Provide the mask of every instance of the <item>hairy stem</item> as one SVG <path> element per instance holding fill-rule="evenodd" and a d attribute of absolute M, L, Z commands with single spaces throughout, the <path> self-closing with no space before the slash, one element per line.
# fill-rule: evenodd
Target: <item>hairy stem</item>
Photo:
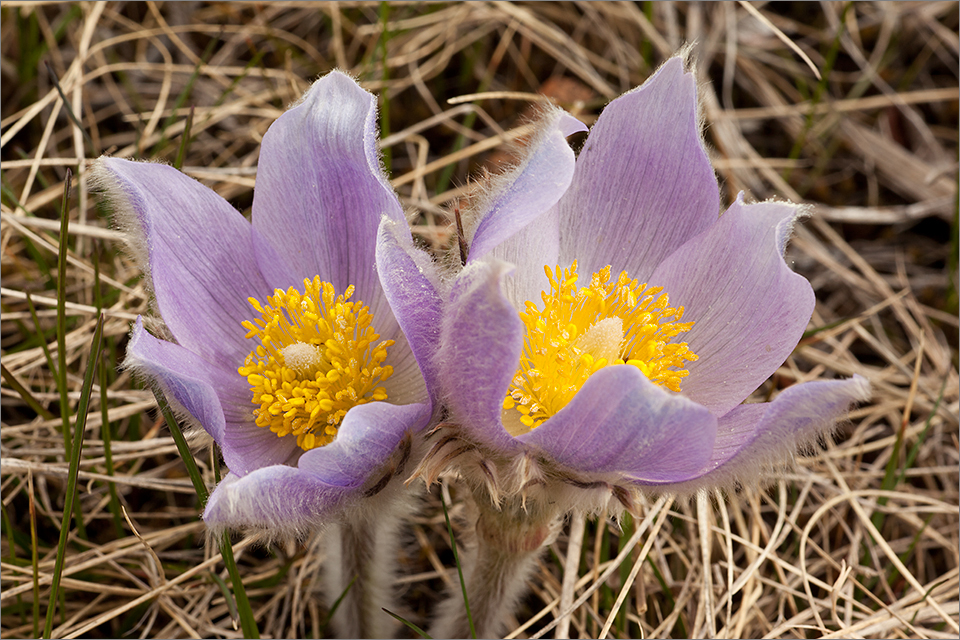
<path fill-rule="evenodd" d="M 527 581 L 541 552 L 554 537 L 559 524 L 559 518 L 552 508 L 538 513 L 535 509 L 528 512 L 518 500 L 510 501 L 499 510 L 494 508 L 485 492 L 477 496 L 476 544 L 463 558 L 466 589 L 476 633 L 479 638 L 502 637 L 508 617 L 527 588 Z M 430 630 L 433 638 L 470 638 L 470 629 L 459 583 L 440 606 L 439 613 Z"/>
<path fill-rule="evenodd" d="M 326 532 L 327 559 L 322 566 L 327 595 L 330 606 L 343 595 L 332 619 L 333 630 L 339 638 L 394 638 L 396 623 L 382 608 L 396 610 L 394 587 L 400 525 L 404 514 L 411 511 L 411 503 L 402 486 L 389 488 L 376 496 L 365 501 L 363 505 L 350 510 Z"/>

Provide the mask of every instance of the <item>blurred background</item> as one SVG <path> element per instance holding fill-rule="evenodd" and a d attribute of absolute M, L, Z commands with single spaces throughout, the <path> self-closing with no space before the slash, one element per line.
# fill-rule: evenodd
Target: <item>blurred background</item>
<path fill-rule="evenodd" d="M 439 255 L 450 249 L 452 207 L 468 209 L 485 176 L 515 163 L 538 106 L 553 101 L 590 125 L 608 101 L 643 82 L 665 59 L 687 44 L 698 73 L 706 140 L 727 203 L 743 190 L 751 200 L 780 198 L 809 204 L 811 216 L 797 228 L 787 259 L 815 288 L 819 302 L 803 342 L 754 399 L 767 399 L 796 381 L 862 374 L 873 382 L 875 398 L 852 412 L 833 439 L 765 488 L 675 504 L 638 542 L 610 578 L 598 579 L 640 525 L 632 519 L 587 521 L 578 563 L 569 561 L 566 529 L 544 558 L 518 614 L 512 636 L 596 637 L 608 620 L 614 637 L 956 637 L 958 629 L 958 249 L 958 4 L 954 2 L 454 2 L 4 2 L 0 8 L 2 317 L 0 611 L 3 637 L 37 637 L 49 606 L 56 605 L 55 637 L 240 637 L 233 597 L 215 544 L 205 544 L 198 499 L 151 393 L 119 369 L 131 320 L 149 311 L 149 297 L 88 179 L 90 163 L 101 154 L 174 163 L 249 215 L 261 136 L 319 74 L 344 69 L 379 97 L 383 160 L 419 242 Z M 235 537 L 237 560 L 261 637 L 324 637 L 328 613 L 317 597 L 316 569 L 323 560 L 312 540 L 260 547 Z M 402 551 L 402 617 L 422 627 L 456 571 L 436 488 L 427 492 Z M 105 315 L 102 364 L 93 383 L 78 473 L 68 473 L 58 379 L 74 425 L 99 310 Z M 58 545 L 65 495 L 79 491 L 66 547 Z M 461 536 L 456 478 L 448 478 L 455 532 Z M 558 624 L 564 605 L 591 588 L 590 598 Z M 215 482 L 210 452 L 196 452 L 209 487 Z M 61 211 L 66 211 L 70 227 L 61 239 Z M 50 599 L 54 573 L 61 576 L 56 598 Z M 69 169 L 72 192 L 62 202 Z M 578 578 L 563 589 L 567 571 Z"/>

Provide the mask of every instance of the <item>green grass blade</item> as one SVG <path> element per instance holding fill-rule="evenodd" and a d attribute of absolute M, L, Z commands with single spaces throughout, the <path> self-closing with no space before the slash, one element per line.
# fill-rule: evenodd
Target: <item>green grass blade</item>
<path fill-rule="evenodd" d="M 45 63 L 50 79 L 63 102 L 64 108 L 69 118 L 81 133 L 84 139 L 87 143 L 93 157 L 99 156 L 100 152 L 95 147 L 91 138 L 72 109 L 71 104 L 63 91 L 56 74 L 49 62 L 45 61 Z"/>
<path fill-rule="evenodd" d="M 20 47 L 16 60 L 17 77 L 22 86 L 29 86 L 30 82 L 34 80 L 39 62 L 48 49 L 48 45 L 40 32 L 38 20 L 31 9 L 16 7 L 16 31 Z M 36 99 L 34 90 L 28 99 Z"/>
<path fill-rule="evenodd" d="M 397 620 L 419 635 L 421 637 L 427 639 L 433 638 L 422 629 L 414 623 L 410 622 L 386 608 L 382 608 L 383 611 Z"/>
<path fill-rule="evenodd" d="M 956 314 L 960 297 L 957 292 L 960 285 L 956 280 L 956 275 L 958 271 L 958 261 L 960 261 L 960 217 L 960 199 L 955 198 L 953 204 L 953 215 L 950 232 L 950 251 L 948 255 L 948 281 L 949 285 L 944 299 L 943 310 Z M 960 176 L 956 176 L 954 183 L 960 190 Z"/>
<path fill-rule="evenodd" d="M 915 551 L 924 533 L 934 516 L 932 514 L 924 520 L 923 524 L 916 532 L 906 550 L 897 556 L 901 562 L 905 567 L 909 558 Z M 896 566 L 890 566 L 887 580 L 887 584 L 893 584 L 898 580 L 900 573 Z"/>
<path fill-rule="evenodd" d="M 200 75 L 201 69 L 207 62 L 212 54 L 215 45 L 222 40 L 218 37 L 212 38 L 198 60 L 190 77 L 187 81 L 183 89 L 178 95 L 171 109 L 171 115 L 164 119 L 160 127 L 160 138 L 149 155 L 150 158 L 155 158 L 167 143 L 168 139 L 166 131 L 174 122 L 176 118 L 176 113 L 188 99 L 196 82 Z"/>
<path fill-rule="evenodd" d="M 948 378 L 945 375 L 937 399 L 926 420 L 925 425 L 923 430 L 916 440 L 908 453 L 903 467 L 897 477 L 893 487 L 898 486 L 903 480 L 908 469 L 912 467 L 928 434 L 931 424 L 933 418 L 936 414 L 943 399 Z"/>
<path fill-rule="evenodd" d="M 190 140 L 192 127 L 195 113 L 195 108 L 192 104 L 184 126 L 184 130 L 181 139 L 181 143 L 175 160 L 173 166 L 178 170 L 180 170 L 182 166 Z"/>
<path fill-rule="evenodd" d="M 893 448 L 885 468 L 884 476 L 882 480 L 880 489 L 886 491 L 892 491 L 895 487 L 897 483 L 896 474 L 901 451 L 903 446 L 906 421 L 897 431 L 896 437 Z M 871 520 L 874 526 L 879 530 L 882 528 L 886 514 L 879 508 L 871 515 Z M 882 507 L 886 505 L 888 501 L 887 496 L 880 496 L 877 500 L 878 507 Z"/>
<path fill-rule="evenodd" d="M 620 524 L 621 528 L 618 544 L 618 553 L 623 551 L 624 547 L 634 533 L 636 524 L 632 515 L 628 512 L 624 514 Z M 629 627 L 629 622 L 627 616 L 629 606 L 622 606 L 618 612 L 616 625 L 620 632 L 621 637 L 628 637 L 626 632 Z M 625 583 L 628 579 L 632 568 L 630 561 L 624 561 L 619 568 L 619 572 L 621 584 Z"/>
<path fill-rule="evenodd" d="M 653 49 L 653 42 L 648 38 L 643 38 L 640 44 L 640 54 L 648 70 L 654 68 Z M 642 3 L 642 11 L 644 15 L 652 25 L 654 22 L 654 2 L 647 0 Z"/>
<path fill-rule="evenodd" d="M 663 595 L 666 601 L 666 606 L 663 611 L 662 615 L 666 617 L 676 609 L 676 603 L 669 585 L 659 568 L 654 561 L 653 556 L 648 556 L 646 560 L 652 569 L 655 577 L 660 586 Z M 688 637 L 683 617 L 679 616 L 675 624 L 674 631 L 675 637 Z"/>
<path fill-rule="evenodd" d="M 239 613 L 238 613 L 234 598 L 231 597 L 230 590 L 225 581 L 218 575 L 216 573 L 210 572 L 208 575 L 212 581 L 216 583 L 220 589 L 223 596 L 233 622 L 234 629 L 238 628 Z"/>
<path fill-rule="evenodd" d="M 226 567 L 231 578 L 242 630 L 245 638 L 252 639 L 259 639 L 259 633 L 243 583 L 233 555 L 232 546 L 229 534 L 224 532 L 221 539 L 221 553 Z"/>
<path fill-rule="evenodd" d="M 332 619 L 339 607 L 351 588 L 357 580 L 357 576 L 355 575 L 334 602 L 329 611 L 326 618 L 321 626 L 324 630 L 328 627 Z"/>
<path fill-rule="evenodd" d="M 459 558 L 455 539 L 446 504 L 441 490 L 440 498 L 447 529 L 449 534 L 451 547 L 457 569 L 463 597 L 466 614 L 471 634 L 471 638 L 477 638 L 475 627 L 469 605 L 467 590 L 464 580 L 462 568 Z"/>
<path fill-rule="evenodd" d="M 67 168 L 65 177 L 61 213 L 61 223 L 58 253 L 57 302 L 57 324 L 58 366 L 56 372 L 60 397 L 62 432 L 66 459 L 72 459 L 70 428 L 70 410 L 67 383 L 66 344 L 66 316 L 65 312 L 69 221 L 69 204 L 71 192 L 72 171 Z M 82 540 L 87 538 L 82 512 L 79 503 L 76 503 L 77 534 Z"/>
<path fill-rule="evenodd" d="M 216 483 L 219 484 L 221 480 L 220 459 L 221 455 L 219 446 L 215 441 L 211 446 L 211 451 L 212 465 L 214 473 L 214 478 Z"/>
<path fill-rule="evenodd" d="M 104 366 L 99 369 L 101 421 L 101 438 L 104 445 L 105 465 L 108 476 L 114 476 L 115 472 L 112 454 L 112 427 L 109 417 L 107 392 L 108 386 L 108 367 Z M 111 513 L 115 531 L 118 538 L 123 537 L 123 520 L 118 496 L 115 483 L 109 482 L 107 486 L 110 497 L 109 508 Z M 94 298 L 98 314 L 103 314 L 103 302 L 100 283 L 100 255 L 99 250 L 94 250 Z"/>
<path fill-rule="evenodd" d="M 53 414 L 47 410 L 35 399 L 30 391 L 20 383 L 6 367 L 0 364 L 0 369 L 2 369 L 2 377 L 21 397 L 27 404 L 32 409 L 46 420 L 50 420 L 54 418 Z"/>
<path fill-rule="evenodd" d="M 0 518 L 2 518 L 2 525 L 8 539 L 8 562 L 13 566 L 19 566 L 19 561 L 16 552 L 16 540 L 17 536 L 9 516 L 7 510 L 2 501 L 0 501 Z M 21 620 L 21 624 L 25 624 L 26 620 L 26 615 L 23 609 L 22 595 L 18 594 L 16 599 L 17 605 L 16 607 L 19 612 Z M 39 635 L 35 624 L 34 636 Z M 20 483 L 22 487 L 23 482 L 21 479 Z M 34 600 L 36 603 L 36 596 Z"/>
<path fill-rule="evenodd" d="M 46 288 L 55 288 L 55 283 L 51 269 L 44 255 L 29 238 L 23 237 L 24 245 L 30 258 L 36 265 L 44 275 Z M 0 201 L 5 196 L 12 208 L 22 210 L 27 216 L 36 217 L 32 211 L 24 206 L 18 199 L 9 186 L 2 171 L 0 171 Z"/>
<path fill-rule="evenodd" d="M 850 318 L 842 318 L 835 321 L 824 324 L 805 331 L 800 340 L 805 340 L 819 333 L 836 327 L 850 320 Z"/>
<path fill-rule="evenodd" d="M 202 509 L 205 505 L 209 495 L 199 469 L 180 428 L 179 424 L 162 392 L 154 387 L 153 392 L 160 410 L 172 435 L 178 450 L 193 484 Z"/>
<path fill-rule="evenodd" d="M 904 445 L 906 417 L 902 427 L 898 431 L 893 450 L 886 466 L 884 476 L 881 482 L 881 490 L 892 491 L 902 482 L 908 469 L 912 468 L 921 447 L 927 436 L 933 418 L 938 410 L 944 395 L 947 379 L 945 376 L 938 397 L 927 419 L 923 430 L 909 451 L 902 466 L 898 464 L 901 451 Z M 875 527 L 880 531 L 886 518 L 886 513 L 878 508 L 872 515 L 871 520 Z M 888 499 L 885 495 L 877 498 L 877 507 L 883 507 L 888 503 Z"/>
<path fill-rule="evenodd" d="M 834 67 L 841 48 L 842 37 L 846 28 L 846 15 L 851 5 L 848 3 L 843 10 L 843 14 L 837 25 L 837 31 L 824 58 L 821 76 L 810 99 L 810 109 L 805 120 L 803 129 L 795 140 L 792 148 L 788 155 L 789 160 L 798 160 L 810 134 L 818 120 L 816 113 L 816 106 L 821 103 Z M 794 165 L 789 165 L 782 171 L 782 176 L 785 181 L 789 181 Z M 811 183 L 810 179 L 800 186 L 800 194 L 809 190 Z M 801 91 L 806 87 L 800 86 Z"/>
<path fill-rule="evenodd" d="M 58 366 L 54 374 L 57 380 L 60 397 L 60 410 L 65 453 L 67 459 L 71 458 L 71 451 L 69 417 L 69 401 L 67 387 L 66 360 L 66 346 L 65 342 L 66 332 L 65 306 L 69 219 L 68 210 L 72 173 L 69 167 L 66 171 L 61 211 L 60 244 L 59 244 L 57 290 L 57 326 Z"/>
<path fill-rule="evenodd" d="M 245 638 L 259 638 L 259 632 L 233 554 L 231 541 L 228 533 L 224 532 L 220 539 L 220 548 L 224 563 L 231 577 L 242 630 Z M 161 391 L 154 389 L 154 394 L 162 414 L 170 430 L 182 459 L 197 493 L 201 508 L 206 504 L 209 495 L 195 460 L 177 421 Z"/>
<path fill-rule="evenodd" d="M 438 194 L 445 192 L 448 188 L 459 163 L 453 163 L 444 167 L 439 175 L 434 191 Z M 496 76 L 489 70 L 480 80 L 475 92 L 482 93 L 489 90 Z M 468 138 L 461 131 L 457 136 L 451 149 L 448 153 L 452 154 L 458 152 L 467 146 Z M 478 116 L 476 111 L 470 111 L 465 116 L 462 125 L 464 129 L 472 130 L 475 125 Z M 470 76 L 473 63 L 469 63 L 462 68 L 459 82 L 460 86 L 467 86 Z"/>
<path fill-rule="evenodd" d="M 30 293 L 26 291 L 26 298 L 31 315 L 39 340 L 41 346 L 47 362 L 48 368 L 54 378 L 58 378 L 57 368 L 48 347 L 47 342 L 41 328 L 38 316 L 34 305 Z"/>
<path fill-rule="evenodd" d="M 261 70 L 266 70 L 266 65 L 262 64 L 262 60 L 268 51 L 262 50 L 255 50 L 251 59 L 244 67 L 243 71 L 235 77 L 233 79 L 230 84 L 213 103 L 213 107 L 218 107 L 225 103 L 226 100 L 236 89 L 249 74 L 250 70 L 259 66 Z M 208 122 L 212 116 L 208 114 L 203 122 Z M 264 79 L 269 80 L 270 76 L 264 72 Z M 281 102 L 276 106 L 285 107 Z"/>
<path fill-rule="evenodd" d="M 35 500 L 33 490 L 33 480 L 31 475 L 28 482 L 29 492 L 29 511 L 30 521 L 31 543 L 32 584 L 33 594 L 33 617 L 34 637 L 40 637 L 40 606 L 38 536 L 37 532 Z"/>
<path fill-rule="evenodd" d="M 79 468 L 84 432 L 95 372 L 100 358 L 103 328 L 103 315 L 98 320 L 91 345 L 91 356 L 84 377 L 78 405 L 76 426 L 69 466 L 67 486 L 58 546 L 43 636 L 50 639 L 66 552 L 67 540 L 69 535 L 71 515 L 75 505 L 80 505 L 76 500 Z M 77 518 L 79 526 L 82 520 L 82 516 Z"/>
<path fill-rule="evenodd" d="M 382 67 L 382 80 L 384 86 L 388 86 L 389 77 L 388 60 L 388 45 L 391 35 L 388 28 L 390 9 L 390 2 L 381 1 L 379 9 L 379 21 L 382 29 L 378 45 Z M 381 94 L 381 116 L 380 121 L 381 137 L 386 137 L 390 135 L 390 102 L 389 91 L 383 90 Z M 383 162 L 387 176 L 392 174 L 392 148 L 383 148 L 382 153 Z"/>

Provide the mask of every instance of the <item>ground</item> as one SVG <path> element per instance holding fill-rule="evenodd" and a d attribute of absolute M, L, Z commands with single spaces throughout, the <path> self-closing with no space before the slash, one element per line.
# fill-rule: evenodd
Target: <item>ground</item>
<path fill-rule="evenodd" d="M 38 637 L 50 606 L 55 637 L 241 637 L 228 575 L 215 543 L 205 543 L 197 495 L 152 393 L 119 368 L 132 319 L 151 310 L 143 281 L 91 189 L 90 166 L 102 154 L 175 163 L 248 214 L 261 135 L 317 76 L 338 67 L 380 96 L 383 159 L 421 244 L 439 253 L 450 247 L 454 206 L 468 207 L 487 172 L 498 173 L 514 159 L 536 103 L 548 98 L 590 124 L 608 100 L 637 85 L 685 43 L 698 66 L 706 141 L 728 203 L 743 189 L 752 200 L 786 199 L 811 205 L 788 249 L 787 262 L 814 285 L 818 304 L 801 345 L 752 399 L 762 400 L 799 381 L 863 375 L 873 383 L 874 398 L 853 410 L 828 441 L 761 485 L 687 501 L 640 504 L 640 518 L 571 520 L 543 559 L 512 625 L 511 638 L 549 635 L 636 637 L 957 637 L 960 611 L 957 258 L 958 202 L 958 7 L 956 2 L 704 3 L 437 3 L 59 3 L 3 2 L 2 19 L 2 387 L 2 637 Z M 307 543 L 258 546 L 233 538 L 237 566 L 261 637 L 324 637 L 327 612 L 316 595 L 318 556 Z M 436 486 L 424 499 L 402 551 L 402 617 L 422 627 L 456 572 Z M 71 430 L 86 415 L 79 472 L 69 473 L 58 380 L 62 377 Z M 84 385 L 99 309 L 103 310 L 103 364 Z M 458 536 L 464 493 L 451 476 L 443 479 Z M 68 540 L 59 541 L 65 498 L 79 491 Z M 65 178 L 70 175 L 69 232 L 60 236 Z M 210 454 L 198 450 L 197 462 L 208 487 L 215 483 Z"/>

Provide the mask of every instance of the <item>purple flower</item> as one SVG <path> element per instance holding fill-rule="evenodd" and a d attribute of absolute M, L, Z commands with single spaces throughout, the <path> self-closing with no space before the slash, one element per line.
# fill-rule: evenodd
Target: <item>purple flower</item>
<path fill-rule="evenodd" d="M 212 190 L 168 166 L 103 157 L 97 173 L 109 199 L 138 239 L 141 263 L 149 277 L 167 341 L 152 336 L 139 318 L 132 332 L 125 365 L 159 385 L 171 401 L 205 429 L 219 445 L 230 472 L 211 495 L 203 516 L 213 528 L 252 526 L 278 532 L 303 533 L 361 495 L 377 492 L 408 458 L 413 435 L 429 423 L 434 405 L 435 374 L 429 362 L 437 340 L 439 309 L 431 260 L 413 248 L 401 205 L 381 169 L 377 147 L 375 98 L 342 73 L 334 72 L 317 81 L 299 102 L 270 126 L 262 142 L 251 222 Z"/>
<path fill-rule="evenodd" d="M 446 438 L 439 439 L 421 470 L 430 481 L 456 450 L 474 486 L 486 485 L 492 498 L 520 494 L 563 503 L 562 485 L 614 495 L 628 505 L 630 492 L 640 489 L 683 493 L 754 478 L 764 465 L 780 461 L 821 434 L 855 402 L 866 398 L 870 387 L 863 377 L 792 385 L 769 403 L 743 404 L 744 400 L 782 364 L 801 338 L 816 303 L 810 283 L 787 267 L 782 255 L 801 207 L 784 202 L 745 203 L 741 195 L 721 216 L 718 185 L 701 138 L 695 79 L 679 57 L 671 59 L 644 85 L 612 101 L 601 114 L 576 160 L 564 137 L 584 127 L 560 111 L 550 114 L 524 163 L 493 187 L 472 231 L 468 261 L 454 283 L 445 307 L 438 364 L 450 416 Z M 464 450 L 476 453 L 471 473 Z"/>

